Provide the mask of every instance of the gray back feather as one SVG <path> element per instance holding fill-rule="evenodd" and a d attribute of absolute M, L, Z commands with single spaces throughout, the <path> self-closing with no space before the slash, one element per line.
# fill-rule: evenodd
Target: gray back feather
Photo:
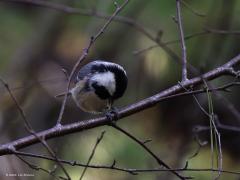
<path fill-rule="evenodd" d="M 83 66 L 79 71 L 76 78 L 77 82 L 80 80 L 84 79 L 84 77 L 93 73 L 92 71 L 92 67 L 97 64 L 103 61 L 97 60 L 95 61 L 93 61 Z"/>

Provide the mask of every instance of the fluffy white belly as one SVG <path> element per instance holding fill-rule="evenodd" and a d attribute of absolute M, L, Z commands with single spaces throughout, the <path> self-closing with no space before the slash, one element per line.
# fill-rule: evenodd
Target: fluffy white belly
<path fill-rule="evenodd" d="M 71 90 L 72 95 L 73 99 L 80 109 L 81 109 L 86 112 L 95 113 L 100 113 L 105 111 L 110 108 L 109 105 L 107 98 L 106 100 L 104 100 L 100 99 L 93 91 L 85 92 L 87 91 L 82 91 L 81 86 L 77 86 L 78 88 L 75 87 L 75 88 Z"/>
<path fill-rule="evenodd" d="M 105 111 L 109 109 L 110 107 L 109 102 L 107 99 L 105 100 L 99 98 L 93 91 L 89 91 L 83 90 L 85 82 L 85 80 L 81 80 L 83 81 L 79 81 L 77 85 L 71 90 L 72 97 L 75 102 L 79 108 L 86 112 L 95 113 L 100 113 Z"/>
<path fill-rule="evenodd" d="M 100 113 L 106 111 L 108 108 L 109 110 L 108 104 L 108 100 L 103 100 L 98 97 L 94 92 L 88 92 L 83 94 L 79 94 L 78 99 L 77 97 L 79 106 L 83 111 L 87 112 L 96 113 Z"/>

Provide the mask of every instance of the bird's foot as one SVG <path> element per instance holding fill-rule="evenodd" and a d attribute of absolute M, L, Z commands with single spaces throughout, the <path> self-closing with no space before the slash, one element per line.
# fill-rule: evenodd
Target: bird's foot
<path fill-rule="evenodd" d="M 112 125 L 116 124 L 116 120 L 120 118 L 119 117 L 118 109 L 114 107 L 112 107 L 109 111 L 105 113 L 105 115 L 109 121 L 110 123 L 110 125 Z"/>

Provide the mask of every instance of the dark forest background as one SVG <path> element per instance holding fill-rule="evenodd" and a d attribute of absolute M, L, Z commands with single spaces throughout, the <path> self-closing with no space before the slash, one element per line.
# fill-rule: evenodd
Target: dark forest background
<path fill-rule="evenodd" d="M 61 105 L 62 99 L 53 97 L 66 89 L 67 80 L 61 68 L 70 71 L 88 42 L 90 36 L 95 34 L 106 20 L 97 17 L 71 13 L 67 13 L 26 3 L 10 3 L 6 1 L 0 1 L 0 75 L 9 85 L 24 110 L 29 121 L 36 131 L 45 130 L 55 125 Z M 185 96 L 162 102 L 154 107 L 128 117 L 118 122 L 118 125 L 130 132 L 140 139 L 153 139 L 147 145 L 163 160 L 175 168 L 182 168 L 188 160 L 188 168 L 211 168 L 211 145 L 210 130 L 204 130 L 197 132 L 196 128 L 209 126 L 209 118 L 201 110 L 192 96 Z M 101 37 L 95 42 L 83 64 L 96 59 L 100 59 L 118 63 L 125 67 L 129 78 L 129 84 L 125 94 L 114 106 L 121 107 L 136 102 L 159 92 L 181 81 L 181 65 L 167 52 L 133 26 L 125 23 L 113 21 Z M 201 72 L 206 72 L 226 62 L 240 52 L 240 18 L 240 1 L 236 0 L 186 0 L 182 7 L 182 15 L 185 36 L 193 35 L 186 42 L 188 61 Z M 157 165 L 146 152 L 129 138 L 109 127 L 105 126 L 49 140 L 48 142 L 61 159 L 75 160 L 86 163 L 97 138 L 102 130 L 106 130 L 104 138 L 98 146 L 91 164 L 110 164 L 115 160 L 119 166 L 129 168 L 153 168 Z M 179 33 L 174 17 L 176 13 L 176 2 L 172 0 L 132 0 L 119 15 L 132 19 L 154 37 L 158 38 L 163 43 L 170 42 L 167 46 L 180 57 L 181 51 L 179 40 Z M 6 143 L 27 135 L 23 123 L 16 107 L 3 85 L 0 85 L 0 143 Z M 239 89 L 235 86 L 230 93 L 222 92 L 212 95 L 214 113 L 222 124 L 240 128 L 240 115 Z M 221 135 L 223 162 L 223 169 L 235 171 L 240 170 L 240 145 L 239 130 L 218 129 Z M 143 180 L 150 179 L 176 179 L 170 173 L 162 172 L 142 173 L 135 176 L 127 173 L 115 171 L 89 168 L 83 179 L 96 179 L 100 180 L 115 179 Z M 49 174 L 31 169 L 14 156 L 0 156 L 0 173 L 1 179 L 10 179 L 5 176 L 6 173 L 33 173 L 35 177 L 29 177 L 29 179 L 53 179 Z M 100 12 L 111 15 L 115 8 L 112 0 L 84 0 L 80 1 L 68 0 L 51 1 L 52 2 L 80 9 Z M 65 113 L 63 117 L 63 125 L 90 118 L 97 117 L 83 112 L 76 107 L 72 100 L 68 100 Z M 24 157 L 44 168 L 49 169 L 54 168 L 54 163 L 46 160 Z M 186 172 L 186 174 L 202 180 L 212 178 L 212 172 Z M 78 179 L 83 168 L 79 167 L 65 166 L 72 179 Z M 24 149 L 24 151 L 42 154 L 46 151 L 40 143 Z M 208 111 L 209 101 L 207 94 L 197 95 L 198 102 Z M 220 85 L 225 84 L 232 78 L 222 77 L 213 81 L 212 85 Z M 239 179 L 240 175 L 224 174 L 219 178 L 231 180 Z M 138 51 L 152 46 L 152 48 L 144 51 Z M 198 151 L 200 141 L 204 144 Z M 16 179 L 28 179 L 27 177 L 16 177 Z M 58 167 L 56 173 L 63 174 Z M 216 168 L 216 157 L 214 163 Z M 119 4 L 124 2 L 119 0 Z M 197 152 L 196 156 L 192 157 Z"/>

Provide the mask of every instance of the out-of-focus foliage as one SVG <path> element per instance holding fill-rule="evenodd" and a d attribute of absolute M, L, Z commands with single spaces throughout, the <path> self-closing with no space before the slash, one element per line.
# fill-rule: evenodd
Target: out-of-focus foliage
<path fill-rule="evenodd" d="M 92 36 L 101 28 L 105 20 L 94 17 L 88 17 L 76 14 L 72 15 L 50 9 L 25 4 L 0 2 L 0 74 L 9 84 L 24 110 L 34 129 L 38 131 L 46 129 L 53 126 L 57 119 L 62 99 L 53 98 L 57 94 L 63 92 L 66 86 L 66 79 L 61 69 L 65 69 L 69 72 Z M 113 22 L 93 46 L 85 63 L 94 59 L 104 59 L 118 63 L 125 67 L 129 78 L 129 86 L 124 96 L 114 104 L 118 107 L 125 106 L 152 95 L 178 82 L 181 76 L 181 66 L 159 46 L 135 56 L 134 51 L 151 46 L 156 44 L 136 29 L 123 23 Z M 175 99 L 160 103 L 155 107 L 133 115 L 120 121 L 119 125 L 143 140 L 151 138 L 153 141 L 147 144 L 159 157 L 173 167 L 183 167 L 190 156 L 196 152 L 198 146 L 194 138 L 193 127 L 197 125 L 209 125 L 209 118 L 204 115 L 197 105 L 193 98 L 189 96 Z M 158 166 L 154 160 L 138 145 L 124 135 L 109 127 L 101 127 L 82 132 L 69 135 L 49 141 L 53 148 L 62 159 L 75 160 L 86 163 L 96 140 L 102 130 L 106 130 L 105 136 L 99 146 L 91 164 L 97 164 L 110 165 L 115 159 L 118 166 L 129 168 L 154 168 Z M 182 12 L 185 35 L 201 32 L 206 28 L 229 30 L 240 30 L 240 2 L 236 0 L 201 0 L 185 0 L 193 9 L 206 15 L 202 17 L 197 16 L 183 5 Z M 160 30 L 164 34 L 160 37 L 163 42 L 175 40 L 179 38 L 176 24 L 173 19 L 176 9 L 175 0 L 162 1 L 158 0 L 132 0 L 120 15 L 136 20 L 155 38 Z M 240 35 L 222 35 L 209 33 L 195 37 L 186 41 L 188 61 L 201 71 L 205 72 L 225 62 L 238 53 L 240 49 Z M 2 85 L 0 85 L 0 143 L 5 143 L 24 136 L 28 134 L 24 129 L 23 123 L 14 104 Z M 222 140 L 223 162 L 223 169 L 235 170 L 239 169 L 240 132 L 235 132 L 220 130 Z M 122 172 L 99 169 L 88 169 L 83 179 L 115 180 L 126 179 L 136 180 L 157 179 L 173 179 L 172 174 L 163 172 L 145 173 L 135 176 Z M 33 173 L 34 177 L 29 179 L 52 179 L 49 175 L 30 169 L 15 157 L 6 157 L 0 157 L 0 179 L 5 179 L 5 173 Z M 76 1 L 62 0 L 50 2 L 62 3 L 74 7 L 84 9 L 91 9 L 109 14 L 113 13 L 115 7 L 112 0 L 88 0 Z M 197 156 L 189 160 L 189 168 L 211 168 L 211 154 L 209 132 L 199 133 L 200 140 L 209 142 L 206 146 L 201 148 Z M 239 126 L 237 119 L 225 108 L 226 104 L 219 100 L 213 95 L 214 113 L 218 114 L 222 123 Z M 94 116 L 81 112 L 70 99 L 69 99 L 64 116 L 64 124 L 86 119 Z M 239 109 L 239 93 L 237 87 L 229 94 L 221 93 L 226 97 Z M 213 176 L 210 172 L 186 172 L 186 175 L 191 175 L 200 180 L 209 179 Z M 79 178 L 83 169 L 79 167 L 66 166 L 69 173 L 74 180 Z M 46 169 L 52 169 L 54 164 L 45 160 L 27 158 L 31 161 Z M 39 145 L 34 145 L 23 150 L 41 154 L 47 152 Z M 206 95 L 199 95 L 198 100 L 206 110 L 208 104 Z M 181 52 L 179 43 L 167 45 L 180 56 Z M 220 179 L 234 180 L 238 176 L 223 174 Z M 229 78 L 222 78 L 213 82 L 216 84 L 224 84 Z M 124 2 L 119 0 L 119 4 Z"/>

